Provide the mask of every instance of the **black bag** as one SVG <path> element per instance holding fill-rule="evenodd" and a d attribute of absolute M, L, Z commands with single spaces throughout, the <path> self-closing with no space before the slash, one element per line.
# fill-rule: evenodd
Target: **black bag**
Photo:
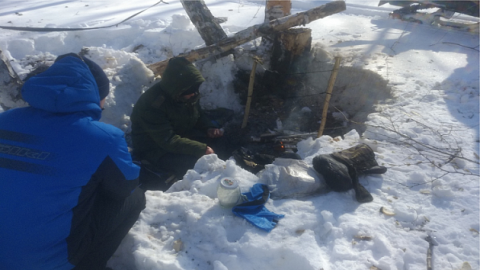
<path fill-rule="evenodd" d="M 270 164 L 274 161 L 275 157 L 271 155 L 263 154 L 258 154 L 254 153 L 246 148 L 240 147 L 239 149 L 235 150 L 232 154 L 237 164 L 244 169 L 251 172 L 255 174 L 264 169 L 266 164 Z"/>
<path fill-rule="evenodd" d="M 381 174 L 386 172 L 386 168 L 382 166 L 379 166 L 375 159 L 375 155 L 372 149 L 367 144 L 360 144 L 351 148 L 330 154 L 317 155 L 313 160 L 313 166 L 316 171 L 323 176 L 327 184 L 333 191 L 342 192 L 347 191 L 353 188 L 355 191 L 355 195 L 358 202 L 369 202 L 373 200 L 373 198 L 369 192 L 359 183 L 358 174 L 377 173 Z"/>
<path fill-rule="evenodd" d="M 359 174 L 382 174 L 386 172 L 386 167 L 381 166 L 380 167 L 375 159 L 375 155 L 372 149 L 368 145 L 364 144 L 359 144 L 359 145 L 337 152 L 332 154 L 339 160 L 349 160 L 347 162 L 351 162 L 354 167 Z"/>
<path fill-rule="evenodd" d="M 253 172 L 251 173 L 256 174 L 261 170 L 265 169 L 265 165 L 273 163 L 276 157 L 272 155 L 255 153 L 243 147 L 238 148 L 240 149 L 235 150 L 232 154 L 235 160 L 237 165 L 248 171 Z M 294 153 L 284 153 L 278 157 L 281 158 L 285 158 L 301 160 L 302 159 L 298 154 Z"/>

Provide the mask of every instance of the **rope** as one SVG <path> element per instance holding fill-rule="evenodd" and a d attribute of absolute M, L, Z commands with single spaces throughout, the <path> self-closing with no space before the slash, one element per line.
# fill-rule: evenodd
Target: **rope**
<path fill-rule="evenodd" d="M 99 27 L 81 28 L 50 28 L 28 27 L 24 27 L 4 26 L 0 26 L 0 29 L 3 29 L 19 31 L 26 31 L 45 32 L 55 32 L 72 31 L 93 30 L 98 29 L 107 28 L 115 26 L 118 27 L 118 25 L 123 23 L 138 15 L 151 8 L 161 3 L 170 4 L 161 0 L 159 1 L 153 5 L 139 12 L 138 12 L 118 23 L 113 25 Z"/>

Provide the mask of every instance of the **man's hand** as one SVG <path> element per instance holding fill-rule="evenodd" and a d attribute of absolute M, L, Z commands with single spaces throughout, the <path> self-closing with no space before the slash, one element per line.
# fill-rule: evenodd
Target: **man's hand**
<path fill-rule="evenodd" d="M 214 154 L 214 153 L 213 149 L 207 146 L 207 148 L 205 154 L 206 155 L 210 154 Z"/>
<path fill-rule="evenodd" d="M 207 133 L 208 137 L 213 138 L 217 138 L 223 136 L 223 131 L 224 130 L 215 128 L 211 128 L 207 130 Z"/>

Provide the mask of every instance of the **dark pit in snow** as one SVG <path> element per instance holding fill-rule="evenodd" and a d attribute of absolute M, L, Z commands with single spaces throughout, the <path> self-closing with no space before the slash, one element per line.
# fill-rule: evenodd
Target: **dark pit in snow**
<path fill-rule="evenodd" d="M 225 124 L 225 136 L 230 146 L 229 150 L 240 147 L 245 147 L 255 153 L 267 154 L 277 156 L 281 155 L 285 150 L 296 151 L 295 147 L 297 142 L 307 137 L 301 136 L 293 138 L 283 144 L 277 140 L 271 140 L 278 136 L 283 137 L 301 134 L 316 137 L 320 124 L 328 82 L 333 68 L 334 60 L 317 44 L 310 52 L 306 53 L 291 66 L 282 70 L 288 70 L 287 74 L 281 74 L 268 70 L 256 74 L 249 117 L 247 126 L 242 130 L 243 115 L 232 115 L 231 119 Z M 338 73 L 329 106 L 324 134 L 332 137 L 341 136 L 355 128 L 360 135 L 367 129 L 364 124 L 369 114 L 376 111 L 375 107 L 392 99 L 391 92 L 388 82 L 375 72 L 355 67 L 341 66 Z M 239 95 L 242 104 L 246 104 L 250 74 L 251 70 L 239 70 L 234 81 L 235 92 Z"/>

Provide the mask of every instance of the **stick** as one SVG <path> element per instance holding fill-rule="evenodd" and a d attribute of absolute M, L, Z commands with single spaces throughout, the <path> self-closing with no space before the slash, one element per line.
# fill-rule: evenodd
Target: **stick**
<path fill-rule="evenodd" d="M 253 89 L 255 78 L 257 63 L 261 61 L 260 60 L 258 57 L 254 57 L 254 60 L 252 70 L 250 76 L 249 84 L 247 101 L 245 111 L 243 122 L 241 127 L 242 129 L 245 128 L 248 120 L 249 112 L 251 104 L 251 100 L 253 92 Z"/>
<path fill-rule="evenodd" d="M 338 13 L 346 9 L 346 5 L 344 1 L 333 1 L 321 6 L 311 9 L 307 11 L 284 17 L 260 24 L 252 26 L 248 28 L 238 32 L 232 36 L 224 39 L 215 44 L 190 51 L 179 55 L 180 56 L 184 57 L 192 63 L 205 58 L 223 53 L 242 44 L 262 36 L 270 34 L 274 32 L 283 31 L 295 26 L 304 25 L 316 20 Z M 168 63 L 169 59 L 148 65 L 148 68 L 152 70 L 155 75 L 162 75 Z"/>
<path fill-rule="evenodd" d="M 327 115 L 328 108 L 331 96 L 338 71 L 341 59 L 340 57 L 335 57 L 335 61 L 334 68 L 330 77 L 327 89 L 326 97 L 325 98 L 323 110 L 322 115 L 321 123 L 317 136 L 317 138 L 323 135 L 323 132 L 325 127 Z"/>
<path fill-rule="evenodd" d="M 432 258 L 433 250 L 433 246 L 437 245 L 437 244 L 429 234 L 425 239 L 429 244 L 429 246 L 427 252 L 426 265 L 427 263 L 427 270 L 433 270 L 433 262 Z"/>

